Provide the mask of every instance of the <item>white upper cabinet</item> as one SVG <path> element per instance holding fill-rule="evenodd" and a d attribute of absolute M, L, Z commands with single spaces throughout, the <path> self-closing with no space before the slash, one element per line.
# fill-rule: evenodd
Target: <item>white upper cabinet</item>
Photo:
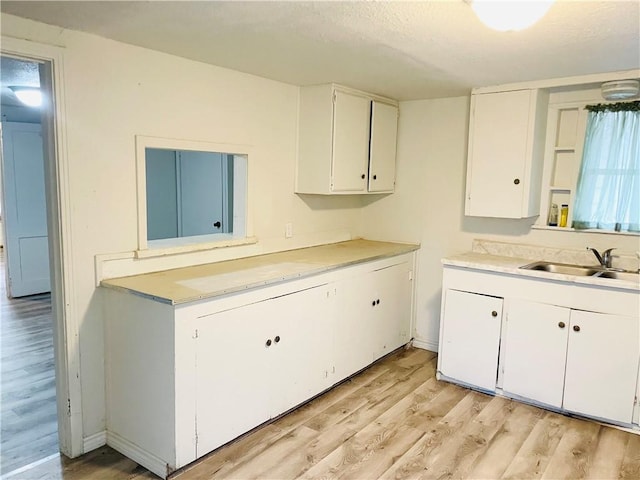
<path fill-rule="evenodd" d="M 544 140 L 548 101 L 548 93 L 540 88 L 495 93 L 473 94 L 471 98 L 465 214 L 469 216 L 508 218 L 525 218 L 538 215 L 544 150 Z"/>
<path fill-rule="evenodd" d="M 372 104 L 371 119 L 371 132 L 369 162 L 368 191 L 373 192 L 393 192 L 395 184 L 395 170 L 397 135 L 398 113 L 398 106 L 383 103 L 373 100 Z"/>
<path fill-rule="evenodd" d="M 301 88 L 299 112 L 299 129 L 296 177 L 296 193 L 323 194 L 346 194 L 391 193 L 394 189 L 398 109 L 397 102 L 370 94 L 330 84 Z"/>
<path fill-rule="evenodd" d="M 371 103 L 368 98 L 336 91 L 334 107 L 333 150 L 331 184 L 331 190 L 336 193 L 345 192 L 366 192 L 369 150 Z"/>

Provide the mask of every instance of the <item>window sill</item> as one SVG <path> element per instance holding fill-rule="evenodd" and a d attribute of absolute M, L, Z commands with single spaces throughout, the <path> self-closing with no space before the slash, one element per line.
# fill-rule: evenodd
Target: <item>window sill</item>
<path fill-rule="evenodd" d="M 187 243 L 176 245 L 172 245 L 162 246 L 162 241 L 157 242 L 155 247 L 137 250 L 135 252 L 135 258 L 148 258 L 187 253 L 203 251 L 221 248 L 225 248 L 237 246 L 255 244 L 258 242 L 257 237 L 248 237 L 236 238 L 229 236 L 225 239 L 221 239 L 213 241 L 203 242 L 201 240 L 197 243 Z M 177 240 L 173 238 L 173 243 Z"/>
<path fill-rule="evenodd" d="M 635 236 L 640 236 L 640 232 L 620 232 L 610 231 L 595 229 L 585 229 L 577 230 L 573 228 L 565 227 L 558 227 L 543 225 L 532 225 L 531 229 L 540 230 L 547 230 L 568 232 L 581 233 L 588 233 L 601 234 L 612 235 Z"/>

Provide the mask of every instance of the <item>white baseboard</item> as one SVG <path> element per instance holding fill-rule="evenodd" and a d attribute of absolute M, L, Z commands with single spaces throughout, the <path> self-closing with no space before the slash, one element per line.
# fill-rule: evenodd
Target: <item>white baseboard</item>
<path fill-rule="evenodd" d="M 423 349 L 434 352 L 438 352 L 438 344 L 437 342 L 421 340 L 417 339 L 413 339 L 412 341 L 412 345 L 417 348 Z"/>
<path fill-rule="evenodd" d="M 172 472 L 168 472 L 168 466 L 166 462 L 145 450 L 144 450 L 113 432 L 107 432 L 106 443 L 111 447 L 149 470 L 164 479 Z"/>
<path fill-rule="evenodd" d="M 83 438 L 83 453 L 87 453 L 100 447 L 106 444 L 106 431 L 102 431 Z"/>

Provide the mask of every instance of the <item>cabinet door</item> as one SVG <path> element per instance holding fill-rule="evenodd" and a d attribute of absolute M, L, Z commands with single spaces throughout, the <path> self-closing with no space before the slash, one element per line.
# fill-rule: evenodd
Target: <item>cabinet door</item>
<path fill-rule="evenodd" d="M 409 335 L 411 308 L 411 288 L 410 271 L 408 263 L 404 263 L 373 272 L 372 273 L 375 291 L 375 307 L 371 309 L 374 340 L 373 344 L 374 348 L 373 357 L 377 359 L 396 349 L 409 341 Z"/>
<path fill-rule="evenodd" d="M 365 274 L 339 281 L 333 284 L 335 293 L 335 301 L 333 305 L 334 336 L 333 341 L 333 383 L 343 379 L 372 363 L 376 340 L 373 321 L 373 313 L 376 294 L 374 276 Z"/>
<path fill-rule="evenodd" d="M 368 189 L 371 192 L 393 192 L 395 183 L 396 148 L 397 138 L 398 108 L 395 106 L 373 101 L 371 115 L 371 132 L 369 162 Z"/>
<path fill-rule="evenodd" d="M 197 456 L 201 456 L 269 419 L 282 413 L 329 387 L 330 346 L 331 340 L 328 287 L 317 287 L 200 318 L 196 322 L 198 334 L 196 345 L 196 420 L 198 436 Z"/>
<path fill-rule="evenodd" d="M 453 290 L 447 290 L 445 299 L 443 325 L 443 341 L 440 347 L 439 371 L 444 375 L 451 378 L 486 390 L 495 391 L 497 376 L 498 355 L 503 299 L 494 297 Z"/>
<path fill-rule="evenodd" d="M 503 391 L 560 408 L 562 404 L 566 354 L 570 317 L 570 309 L 562 307 L 520 300 L 510 300 L 506 314 L 506 330 L 504 345 L 504 364 Z"/>
<path fill-rule="evenodd" d="M 270 367 L 270 352 L 265 342 L 273 334 L 269 319 L 262 314 L 267 301 L 199 318 L 196 322 L 198 335 L 196 343 L 196 425 L 198 438 L 197 447 L 197 458 L 240 435 L 270 418 L 271 402 Z"/>
<path fill-rule="evenodd" d="M 333 297 L 329 297 L 328 287 L 322 286 L 291 294 L 268 301 L 266 307 L 261 314 L 263 321 L 273 322 L 268 336 L 272 341 L 269 351 L 270 370 L 268 376 L 268 381 L 272 395 L 271 417 L 276 416 L 312 397 L 330 386 L 329 372 L 331 360 L 331 346 L 332 340 L 329 304 Z"/>
<path fill-rule="evenodd" d="M 332 191 L 337 192 L 366 192 L 369 151 L 371 102 L 368 98 L 336 91 L 335 96 L 333 134 L 332 179 Z"/>
<path fill-rule="evenodd" d="M 475 216 L 513 218 L 521 218 L 524 198 L 525 167 L 530 127 L 530 105 L 532 92 L 528 90 L 472 95 L 467 186 L 466 215 Z"/>
<path fill-rule="evenodd" d="M 568 347 L 563 408 L 571 411 L 627 424 L 631 423 L 634 403 L 637 377 L 639 346 L 638 318 L 573 310 L 571 314 L 571 324 Z"/>

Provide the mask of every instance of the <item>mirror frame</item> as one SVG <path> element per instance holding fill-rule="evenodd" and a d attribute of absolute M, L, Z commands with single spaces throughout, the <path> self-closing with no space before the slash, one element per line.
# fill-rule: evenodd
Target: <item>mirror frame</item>
<path fill-rule="evenodd" d="M 249 162 L 253 155 L 253 150 L 249 146 L 167 138 L 135 135 L 136 159 L 137 207 L 138 247 L 136 257 L 144 257 L 162 255 L 253 243 L 258 242 L 253 236 L 252 223 L 250 217 L 250 198 L 250 171 Z M 233 214 L 234 218 L 239 217 L 244 217 L 244 225 L 236 229 L 235 224 L 233 234 L 215 234 L 176 238 L 150 242 L 147 238 L 146 176 L 146 148 L 174 150 L 185 150 L 223 153 L 244 156 L 246 160 L 246 194 L 243 215 Z"/>

